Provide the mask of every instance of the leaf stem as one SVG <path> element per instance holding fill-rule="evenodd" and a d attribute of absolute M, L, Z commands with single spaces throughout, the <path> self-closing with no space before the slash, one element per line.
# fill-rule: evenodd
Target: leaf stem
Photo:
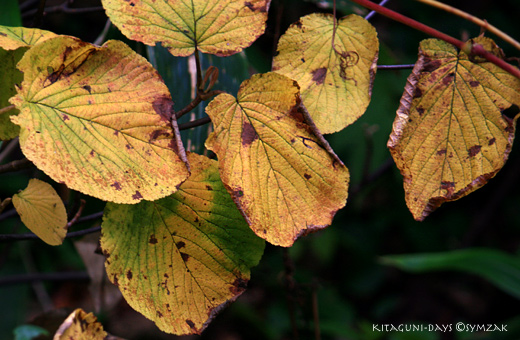
<path fill-rule="evenodd" d="M 415 0 L 417 1 L 440 9 L 468 20 L 473 23 L 494 34 L 520 51 L 520 43 L 504 32 L 500 30 L 486 21 L 478 18 L 468 13 L 461 10 L 435 0 Z"/>
<path fill-rule="evenodd" d="M 12 110 L 15 109 L 15 105 L 10 105 L 8 106 L 7 106 L 3 108 L 0 109 L 0 114 L 2 114 Z"/>
<path fill-rule="evenodd" d="M 377 69 L 380 70 L 395 70 L 408 69 L 412 69 L 414 66 L 414 64 L 404 64 L 402 65 L 377 65 Z"/>
<path fill-rule="evenodd" d="M 425 33 L 435 38 L 443 40 L 455 46 L 461 50 L 466 50 L 467 47 L 465 43 L 461 41 L 424 24 L 384 7 L 367 0 L 352 0 L 353 2 L 375 11 L 382 15 Z M 480 45 L 476 44 L 473 44 L 469 52 L 472 54 L 477 55 L 486 59 L 507 72 L 520 79 L 520 70 L 509 64 L 503 60 L 488 52 Z"/>

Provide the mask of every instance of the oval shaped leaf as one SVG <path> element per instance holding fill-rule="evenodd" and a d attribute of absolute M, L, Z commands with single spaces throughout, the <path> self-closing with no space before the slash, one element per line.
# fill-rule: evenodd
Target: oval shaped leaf
<path fill-rule="evenodd" d="M 43 42 L 30 49 L 19 63 L 19 67 L 24 74 L 24 80 L 18 94 L 10 100 L 22 112 L 11 120 L 21 126 L 20 143 L 24 155 L 54 180 L 64 183 L 71 188 L 104 200 L 122 203 L 137 203 L 143 199 L 154 200 L 171 194 L 188 175 L 184 151 L 171 121 L 171 99 L 168 90 L 157 73 L 147 61 L 121 42 L 110 41 L 100 48 L 70 37 L 57 37 Z"/>
<path fill-rule="evenodd" d="M 170 0 L 101 0 L 109 18 L 128 38 L 153 46 L 157 43 L 162 43 L 174 56 L 187 56 L 193 54 L 196 47 L 199 51 L 220 56 L 226 56 L 239 52 L 250 45 L 264 32 L 270 0 L 196 0 L 192 1 Z"/>
<path fill-rule="evenodd" d="M 356 15 L 350 15 L 338 20 L 336 27 L 336 34 L 333 35 L 334 27 L 333 16 L 329 14 L 321 14 L 315 13 L 301 18 L 297 23 L 293 24 L 280 39 L 278 46 L 278 52 L 273 61 L 273 71 L 283 74 L 297 81 L 301 88 L 301 97 L 317 127 L 323 133 L 329 133 L 336 132 L 351 124 L 364 113 L 370 101 L 373 82 L 377 68 L 377 64 L 379 45 L 375 28 L 365 19 Z"/>
<path fill-rule="evenodd" d="M 276 73 L 258 74 L 242 83 L 236 99 L 228 94 L 220 94 L 209 104 L 206 110 L 214 125 L 215 129 L 206 142 L 206 146 L 217 154 L 222 180 L 239 208 L 243 213 L 254 232 L 274 245 L 289 246 L 300 236 L 313 231 L 324 228 L 330 224 L 336 211 L 346 204 L 349 176 L 348 169 L 325 147 L 302 114 L 298 86 L 293 80 Z"/>
<path fill-rule="evenodd" d="M 501 113 L 513 105 L 520 105 L 520 80 L 485 60 L 472 60 L 463 52 L 458 53 L 453 46 L 438 40 L 430 39 L 422 42 L 420 46 L 419 58 L 408 80 L 393 127 L 388 146 L 397 165 L 403 175 L 407 204 L 415 219 L 422 220 L 444 202 L 458 199 L 481 187 L 501 169 L 508 157 L 513 142 L 516 118 L 511 119 Z M 473 42 L 481 44 L 488 50 L 502 58 L 501 52 L 490 38 L 478 38 Z"/>
<path fill-rule="evenodd" d="M 78 340 L 103 340 L 107 338 L 107 333 L 103 330 L 103 326 L 98 322 L 96 317 L 91 313 L 87 313 L 79 308 L 68 316 L 66 320 L 61 324 L 53 338 L 53 340 L 67 340 L 71 339 Z"/>
<path fill-rule="evenodd" d="M 67 216 L 65 207 L 61 199 L 52 186 L 45 182 L 35 179 L 31 179 L 26 189 L 13 196 L 12 202 L 22 221 L 30 230 L 46 243 L 52 245 L 61 245 L 67 232 Z"/>
<path fill-rule="evenodd" d="M 106 257 L 106 268 L 110 280 L 119 287 L 128 303 L 135 309 L 154 322 L 162 331 L 178 334 L 200 333 L 220 310 L 244 291 L 250 276 L 250 268 L 257 265 L 263 252 L 264 242 L 252 232 L 234 205 L 220 179 L 216 162 L 195 154 L 188 154 L 194 171 L 175 194 L 154 202 L 142 202 L 136 205 L 120 205 L 107 203 L 102 228 L 101 246 Z"/>

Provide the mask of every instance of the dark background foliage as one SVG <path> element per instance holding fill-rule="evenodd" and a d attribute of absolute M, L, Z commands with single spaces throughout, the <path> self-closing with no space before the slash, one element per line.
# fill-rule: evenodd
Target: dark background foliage
<path fill-rule="evenodd" d="M 351 171 L 350 197 L 347 206 L 337 214 L 332 226 L 298 241 L 291 249 L 268 246 L 260 265 L 253 269 L 248 290 L 216 318 L 202 335 L 201 339 L 440 339 L 520 339 L 520 305 L 518 298 L 506 293 L 484 277 L 470 274 L 463 270 L 443 270 L 419 274 L 406 272 L 382 263 L 381 257 L 389 255 L 443 252 L 471 248 L 491 248 L 517 257 L 520 238 L 520 184 L 520 151 L 516 144 L 502 171 L 483 188 L 459 201 L 445 204 L 423 222 L 415 222 L 405 206 L 401 175 L 393 164 L 386 145 L 400 97 L 410 70 L 379 70 L 375 81 L 372 101 L 365 115 L 343 131 L 327 137 L 338 154 Z M 51 247 L 38 240 L 0 242 L 0 331 L 0 339 L 10 339 L 16 327 L 29 322 L 45 311 L 55 308 L 94 310 L 85 269 L 71 238 L 60 247 Z M 221 80 L 220 85 L 233 93 L 248 72 L 267 72 L 280 35 L 301 16 L 314 12 L 332 12 L 332 1 L 272 0 L 266 33 L 246 51 L 247 62 L 240 66 L 210 57 L 208 63 L 221 63 L 221 74 L 226 70 L 230 75 L 228 80 Z M 75 36 L 92 43 L 104 29 L 106 19 L 99 0 L 46 0 L 47 12 L 42 18 L 37 15 L 40 0 L 19 0 L 23 25 Z M 381 46 L 379 64 L 410 64 L 415 61 L 419 42 L 428 36 L 375 14 L 370 20 L 378 32 Z M 101 310 L 97 315 L 109 333 L 129 339 L 175 339 L 175 336 L 162 333 L 150 322 L 121 301 L 111 308 Z M 411 0 L 391 0 L 387 6 L 460 39 L 477 36 L 481 29 L 459 18 Z M 482 1 L 460 0 L 450 4 L 489 21 L 514 37 L 520 37 L 517 15 L 520 11 L 520 2 L 513 0 Z M 155 64 L 168 85 L 179 108 L 189 101 L 182 89 L 188 80 L 180 59 L 127 40 L 112 28 L 106 37 L 125 41 L 146 57 L 153 50 L 158 53 Z M 454 325 L 458 323 L 507 325 L 508 333 L 425 332 L 387 333 L 374 331 L 374 325 L 393 324 Z M 30 177 L 46 178 L 42 173 L 33 168 L 14 173 L 0 174 L 0 198 L 9 197 L 25 187 Z M 69 211 L 74 211 L 79 197 L 87 200 L 84 216 L 102 211 L 104 203 L 57 186 L 58 191 L 69 201 Z M 29 232 L 15 216 L 8 217 L 12 206 L 0 216 L 0 234 Z M 30 282 L 15 275 L 73 272 L 72 278 Z M 337 0 L 338 16 L 354 13 L 366 15 L 367 11 L 345 0 Z M 0 24 L 19 25 L 14 10 L 0 8 Z M 520 52 L 496 39 L 509 57 L 519 56 Z M 99 225 L 99 220 L 75 224 L 72 231 Z M 24 157 L 20 152 L 14 152 L 6 162 Z M 176 70 L 168 71 L 168 65 L 179 65 Z M 78 14 L 78 8 L 93 9 Z M 242 75 L 238 82 L 234 74 Z"/>

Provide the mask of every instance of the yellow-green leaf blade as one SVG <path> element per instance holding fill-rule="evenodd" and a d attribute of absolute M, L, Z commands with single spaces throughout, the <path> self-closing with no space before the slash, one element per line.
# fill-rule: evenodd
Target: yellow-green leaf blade
<path fill-rule="evenodd" d="M 297 23 L 293 24 L 281 38 L 278 45 L 278 54 L 273 61 L 273 71 L 283 74 L 297 81 L 301 88 L 302 100 L 321 133 L 330 133 L 338 131 L 351 124 L 364 113 L 370 101 L 373 82 L 376 73 L 379 44 L 375 28 L 366 20 L 356 15 L 348 15 L 337 22 L 333 48 L 333 38 L 334 24 L 332 15 L 315 13 L 301 18 Z"/>
<path fill-rule="evenodd" d="M 37 179 L 31 179 L 26 189 L 13 196 L 12 201 L 23 223 L 35 234 L 46 243 L 52 245 L 61 245 L 67 233 L 67 216 L 65 207 L 61 199 L 51 185 Z"/>
<path fill-rule="evenodd" d="M 178 334 L 200 333 L 219 310 L 243 292 L 250 276 L 250 268 L 257 265 L 263 252 L 264 242 L 251 231 L 225 189 L 220 179 L 216 162 L 195 154 L 189 154 L 189 160 L 193 168 L 191 176 L 183 183 L 175 194 L 154 202 L 142 202 L 136 205 L 120 205 L 108 203 L 103 219 L 101 245 L 106 257 L 106 267 L 109 278 L 119 287 L 125 298 L 132 307 L 156 323 L 159 328 L 166 332 Z"/>
<path fill-rule="evenodd" d="M 133 40 L 139 41 L 152 46 L 159 42 L 175 56 L 187 56 L 193 54 L 195 47 L 202 52 L 222 56 L 226 56 L 239 52 L 250 45 L 264 32 L 270 0 L 196 0 L 192 1 L 170 0 L 103 0 L 102 2 L 108 16 L 124 35 Z"/>
<path fill-rule="evenodd" d="M 53 338 L 55 340 L 67 340 L 71 339 L 78 340 L 103 340 L 107 338 L 107 334 L 104 330 L 102 325 L 98 322 L 96 317 L 91 313 L 87 313 L 80 308 L 78 308 L 68 316 L 66 320 L 61 324 Z"/>
<path fill-rule="evenodd" d="M 171 194 L 188 175 L 184 151 L 178 143 L 178 131 L 174 131 L 171 124 L 171 98 L 167 88 L 157 73 L 147 61 L 121 42 L 109 41 L 100 48 L 70 37 L 59 37 L 44 41 L 30 49 L 18 64 L 25 77 L 19 93 L 10 100 L 22 112 L 11 120 L 21 126 L 20 139 L 21 148 L 27 158 L 56 181 L 64 183 L 71 188 L 101 199 L 121 203 L 136 203 L 143 199 L 154 200 Z"/>
<path fill-rule="evenodd" d="M 35 45 L 40 42 L 57 36 L 55 33 L 48 31 L 37 29 L 18 27 L 0 26 L 0 47 L 5 50 L 15 50 L 21 47 L 30 47 Z"/>
<path fill-rule="evenodd" d="M 208 106 L 206 110 L 214 125 L 215 129 L 206 142 L 206 146 L 217 154 L 222 179 L 237 205 L 246 217 L 253 231 L 259 236 L 276 245 L 289 246 L 301 235 L 324 228 L 330 224 L 336 211 L 346 204 L 349 176 L 347 168 L 325 149 L 304 118 L 300 110 L 299 88 L 293 80 L 276 73 L 254 75 L 250 80 L 243 82 L 238 93 L 237 99 L 227 94 L 218 95 Z"/>
<path fill-rule="evenodd" d="M 407 204 L 415 219 L 422 220 L 444 202 L 458 199 L 481 187 L 501 169 L 507 159 L 512 146 L 516 120 L 503 115 L 502 112 L 513 105 L 520 105 L 520 80 L 485 60 L 470 60 L 468 56 L 462 52 L 458 53 L 452 45 L 436 40 L 431 39 L 421 42 L 418 61 L 408 80 L 388 144 L 394 159 L 403 176 Z M 490 38 L 477 38 L 473 42 L 481 44 L 488 50 L 502 58 L 502 53 Z"/>

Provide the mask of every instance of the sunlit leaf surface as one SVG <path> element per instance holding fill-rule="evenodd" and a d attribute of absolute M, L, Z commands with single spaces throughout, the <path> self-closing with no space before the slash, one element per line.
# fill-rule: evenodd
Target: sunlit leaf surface
<path fill-rule="evenodd" d="M 200 333 L 220 310 L 244 291 L 250 276 L 250 268 L 258 263 L 263 252 L 264 242 L 251 231 L 220 180 L 216 161 L 194 154 L 189 154 L 192 173 L 175 194 L 154 202 L 144 201 L 136 205 L 119 205 L 110 203 L 106 206 L 102 228 L 101 246 L 106 257 L 106 267 L 109 278 L 119 287 L 125 298 L 132 307 L 156 323 L 159 328 L 166 332 L 178 334 Z"/>
<path fill-rule="evenodd" d="M 264 32 L 270 0 L 195 0 L 191 1 L 173 0 L 101 0 L 107 14 L 112 21 L 128 38 L 153 46 L 157 43 L 162 43 L 174 56 L 187 56 L 193 54 L 196 46 L 201 52 L 222 56 L 226 56 L 239 52 L 250 45 Z"/>
<path fill-rule="evenodd" d="M 458 199 L 481 187 L 501 169 L 507 159 L 512 146 L 517 116 L 513 118 L 504 114 L 505 110 L 510 108 L 517 113 L 520 102 L 520 80 L 487 61 L 478 59 L 473 60 L 462 52 L 458 53 L 454 47 L 441 41 L 430 39 L 422 42 L 420 46 L 419 58 L 406 86 L 388 144 L 394 159 L 403 176 L 407 204 L 415 219 L 422 220 L 444 202 Z M 502 51 L 488 38 L 477 38 L 474 42 L 482 45 L 497 56 L 502 57 Z"/>
<path fill-rule="evenodd" d="M 206 142 L 207 147 L 215 152 L 218 157 L 221 177 L 237 205 L 242 211 L 255 233 L 275 245 L 290 246 L 301 235 L 324 228 L 330 224 L 336 211 L 344 206 L 346 202 L 349 177 L 348 169 L 325 148 L 302 114 L 298 87 L 295 81 L 276 73 L 258 74 L 242 83 L 236 99 L 232 95 L 222 94 L 216 97 L 206 109 L 213 122 L 215 129 Z"/>
<path fill-rule="evenodd" d="M 91 313 L 87 313 L 81 309 L 78 308 L 61 324 L 53 339 L 58 340 L 105 340 L 108 334 L 103 330 L 103 326 L 98 322 L 96 317 Z"/>
<path fill-rule="evenodd" d="M 21 126 L 20 139 L 21 148 L 26 157 L 56 181 L 64 183 L 71 188 L 101 199 L 121 203 L 136 203 L 143 199 L 154 200 L 171 194 L 188 175 L 184 151 L 170 122 L 172 101 L 168 90 L 157 73 L 145 59 L 138 55 L 122 42 L 110 41 L 99 48 L 71 37 L 59 37 L 44 41 L 30 49 L 19 63 L 19 67 L 24 74 L 24 80 L 18 94 L 10 100 L 22 112 L 11 120 Z"/>
<path fill-rule="evenodd" d="M 315 13 L 304 17 L 292 25 L 281 38 L 278 45 L 278 52 L 273 61 L 273 71 L 283 74 L 297 81 L 301 88 L 301 95 L 304 103 L 321 133 L 330 133 L 338 131 L 357 120 L 365 111 L 370 101 L 373 82 L 376 73 L 379 44 L 375 29 L 368 21 L 356 15 L 350 15 L 341 19 L 337 23 L 335 37 L 333 33 L 334 29 L 333 16 L 329 14 L 319 14 Z"/>
<path fill-rule="evenodd" d="M 14 195 L 12 201 L 23 223 L 36 235 L 45 242 L 51 245 L 61 245 L 67 232 L 67 216 L 64 204 L 52 186 L 45 182 L 35 179 L 31 179 L 26 189 Z"/>
<path fill-rule="evenodd" d="M 16 67 L 16 65 L 26 51 L 33 45 L 39 42 L 56 36 L 54 33 L 42 30 L 19 27 L 12 27 L 0 26 L 0 99 L 0 109 L 10 105 L 8 99 L 16 94 L 15 84 L 20 84 L 23 78 L 22 73 Z M 18 136 L 20 128 L 11 122 L 10 117 L 19 113 L 18 109 L 14 109 L 0 115 L 0 140 L 8 140 Z"/>

